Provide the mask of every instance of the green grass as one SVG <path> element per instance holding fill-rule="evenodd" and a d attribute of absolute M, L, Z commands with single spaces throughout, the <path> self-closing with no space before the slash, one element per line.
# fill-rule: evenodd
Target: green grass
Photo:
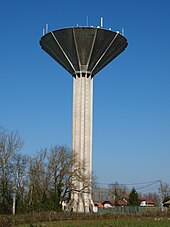
<path fill-rule="evenodd" d="M 112 220 L 79 220 L 65 221 L 47 222 L 43 222 L 35 224 L 26 224 L 20 225 L 17 227 L 153 227 L 170 227 L 170 218 L 153 218 L 145 217 L 139 218 L 135 217 L 137 218 L 120 218 Z"/>
<path fill-rule="evenodd" d="M 52 211 L 50 212 L 35 212 L 23 214 L 19 214 L 15 216 L 9 215 L 0 215 L 0 227 L 106 227 L 153 227 L 170 227 L 170 212 L 159 212 L 135 213 L 121 214 L 119 213 L 115 214 L 107 212 L 108 213 L 87 213 L 89 214 L 79 213 L 57 212 Z"/>

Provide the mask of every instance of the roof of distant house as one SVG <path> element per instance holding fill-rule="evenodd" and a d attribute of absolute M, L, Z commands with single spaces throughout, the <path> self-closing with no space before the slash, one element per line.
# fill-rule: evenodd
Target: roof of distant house
<path fill-rule="evenodd" d="M 154 204 L 156 203 L 151 200 L 146 200 L 147 205 L 148 204 L 151 204 L 156 205 Z"/>
<path fill-rule="evenodd" d="M 167 201 L 163 203 L 166 205 L 170 205 L 170 200 Z"/>
<path fill-rule="evenodd" d="M 107 200 L 102 203 L 103 205 L 107 203 L 108 203 L 113 206 L 115 204 L 115 200 Z M 125 200 L 118 200 L 118 203 L 120 206 L 127 205 L 127 201 Z"/>
<path fill-rule="evenodd" d="M 101 203 L 95 202 L 94 205 L 98 207 L 103 208 L 103 204 Z"/>

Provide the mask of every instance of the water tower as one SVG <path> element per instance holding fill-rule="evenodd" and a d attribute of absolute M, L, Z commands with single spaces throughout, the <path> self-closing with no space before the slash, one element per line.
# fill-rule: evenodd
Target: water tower
<path fill-rule="evenodd" d="M 40 44 L 43 50 L 49 54 L 49 55 L 72 75 L 73 81 L 73 105 L 72 138 L 72 151 L 76 154 L 80 161 L 85 161 L 86 165 L 85 174 L 89 175 L 89 181 L 91 181 L 92 169 L 92 123 L 93 101 L 93 77 L 103 68 L 120 54 L 127 46 L 127 39 L 118 32 L 114 32 L 109 29 L 103 29 L 102 22 L 100 27 L 74 27 L 61 29 L 46 33 L 40 40 Z M 77 181 L 76 184 L 76 189 L 71 196 L 73 201 L 72 210 L 79 212 L 89 212 L 92 201 L 92 195 L 91 191 L 82 193 L 83 182 Z"/>

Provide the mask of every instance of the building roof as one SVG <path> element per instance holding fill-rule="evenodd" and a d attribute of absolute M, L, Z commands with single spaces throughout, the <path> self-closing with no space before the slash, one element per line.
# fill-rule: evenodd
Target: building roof
<path fill-rule="evenodd" d="M 163 203 L 166 205 L 170 205 L 170 200 L 167 201 Z"/>
<path fill-rule="evenodd" d="M 151 204 L 156 205 L 154 204 L 156 203 L 151 200 L 146 200 L 147 205 L 148 204 Z"/>
<path fill-rule="evenodd" d="M 108 203 L 113 206 L 115 205 L 115 200 L 107 200 L 102 203 L 104 206 L 104 204 L 108 204 Z M 123 206 L 123 205 L 127 205 L 127 201 L 125 200 L 118 200 L 118 205 Z"/>
<path fill-rule="evenodd" d="M 101 203 L 96 202 L 96 203 L 93 204 L 98 207 L 103 208 L 103 204 Z"/>

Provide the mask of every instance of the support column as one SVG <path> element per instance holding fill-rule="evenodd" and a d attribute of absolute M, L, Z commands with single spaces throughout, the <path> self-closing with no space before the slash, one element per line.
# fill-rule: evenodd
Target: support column
<path fill-rule="evenodd" d="M 84 171 L 83 175 L 89 177 L 89 185 L 91 185 L 92 169 L 92 118 L 93 96 L 93 80 L 89 74 L 85 73 L 81 73 L 74 78 L 73 79 L 73 122 L 72 143 L 73 155 L 75 154 L 78 160 L 81 163 L 85 162 L 86 167 Z M 88 193 L 83 191 L 84 184 L 83 180 L 82 182 L 77 180 L 74 184 L 76 187 L 76 191 L 72 192 L 73 206 L 73 211 L 78 212 L 89 212 L 90 207 L 92 198 L 91 193 L 91 187 L 89 188 L 90 190 Z"/>

